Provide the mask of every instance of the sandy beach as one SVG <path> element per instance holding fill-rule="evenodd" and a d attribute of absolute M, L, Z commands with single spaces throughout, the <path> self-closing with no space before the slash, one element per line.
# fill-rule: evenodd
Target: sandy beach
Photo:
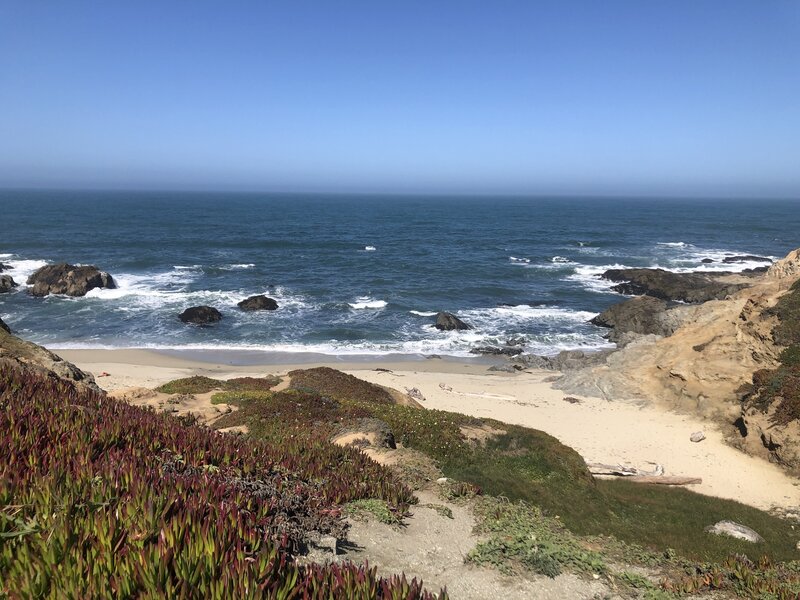
<path fill-rule="evenodd" d="M 284 374 L 293 369 L 325 365 L 345 371 L 363 379 L 403 391 L 415 387 L 423 394 L 425 408 L 453 411 L 536 428 L 551 434 L 580 453 L 587 462 L 628 465 L 650 470 L 655 462 L 663 466 L 666 474 L 702 478 L 702 482 L 689 488 L 700 493 L 735 500 L 763 509 L 797 507 L 800 503 L 800 483 L 776 466 L 761 459 L 749 456 L 725 444 L 722 432 L 710 421 L 666 411 L 659 407 L 620 400 L 610 401 L 593 398 L 579 398 L 580 402 L 566 402 L 564 392 L 553 389 L 550 382 L 554 372 L 541 371 L 510 374 L 489 371 L 486 364 L 441 360 L 348 362 L 344 360 L 290 364 L 292 356 L 285 357 L 282 364 L 231 364 L 231 357 L 219 352 L 214 362 L 199 361 L 192 357 L 132 349 L 128 350 L 55 350 L 59 355 L 95 375 L 100 386 L 109 391 L 135 387 L 151 388 L 173 379 L 197 374 L 220 378 L 249 375 Z M 690 442 L 690 434 L 703 431 L 707 439 L 697 443 Z"/>

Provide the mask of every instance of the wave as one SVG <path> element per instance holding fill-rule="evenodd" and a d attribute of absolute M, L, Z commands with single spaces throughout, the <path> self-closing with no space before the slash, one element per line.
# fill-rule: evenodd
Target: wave
<path fill-rule="evenodd" d="M 27 278 L 40 268 L 50 263 L 44 260 L 9 260 L 4 264 L 8 264 L 11 268 L 2 272 L 3 274 L 11 276 L 18 285 L 22 286 L 26 284 Z M 3 255 L 11 258 L 15 255 Z"/>
<path fill-rule="evenodd" d="M 383 300 L 376 300 L 369 297 L 361 297 L 356 300 L 358 301 L 351 303 L 347 303 L 351 308 L 356 310 L 369 309 L 380 309 L 384 308 L 389 304 Z"/>
<path fill-rule="evenodd" d="M 551 260 L 552 263 L 558 263 L 565 264 L 573 262 L 568 258 L 561 256 L 554 256 Z"/>
<path fill-rule="evenodd" d="M 435 316 L 439 313 L 435 311 L 422 311 L 410 310 L 409 313 L 415 315 L 423 317 L 431 317 Z"/>
<path fill-rule="evenodd" d="M 364 251 L 367 252 L 376 251 L 376 247 L 374 246 L 368 245 L 364 247 Z"/>
<path fill-rule="evenodd" d="M 572 281 L 578 283 L 585 289 L 592 292 L 606 294 L 618 294 L 610 288 L 618 284 L 598 277 L 606 271 L 612 269 L 626 269 L 632 267 L 616 263 L 615 264 L 597 265 L 581 265 L 575 268 L 573 273 L 565 277 L 563 281 Z"/>
<path fill-rule="evenodd" d="M 518 264 L 528 264 L 532 261 L 529 258 L 509 256 L 508 258 L 510 262 Z"/>

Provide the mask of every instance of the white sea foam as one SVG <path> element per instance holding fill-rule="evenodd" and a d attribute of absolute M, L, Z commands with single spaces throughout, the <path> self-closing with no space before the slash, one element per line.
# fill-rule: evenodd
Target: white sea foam
<path fill-rule="evenodd" d="M 429 317 L 436 316 L 438 313 L 435 311 L 422 311 L 410 310 L 409 313 L 412 314 L 423 317 Z"/>
<path fill-rule="evenodd" d="M 568 263 L 572 262 L 570 259 L 562 256 L 554 256 L 551 260 L 552 263 Z"/>
<path fill-rule="evenodd" d="M 356 302 L 348 303 L 351 308 L 356 310 L 371 309 L 381 309 L 387 306 L 387 302 L 383 300 L 376 300 L 369 297 L 359 297 Z"/>
<path fill-rule="evenodd" d="M 369 252 L 376 251 L 376 247 L 371 245 L 368 245 L 364 247 L 364 251 Z"/>
<path fill-rule="evenodd" d="M 241 264 L 232 264 L 221 267 L 225 270 L 235 270 L 255 268 L 253 267 L 257 266 L 253 263 L 243 263 Z"/>
<path fill-rule="evenodd" d="M 586 289 L 593 292 L 600 293 L 617 293 L 610 289 L 617 283 L 602 279 L 599 276 L 606 271 L 612 269 L 626 269 L 631 267 L 619 264 L 609 264 L 605 265 L 582 265 L 575 268 L 574 273 L 567 276 L 562 280 L 567 281 L 573 281 L 578 283 Z"/>
<path fill-rule="evenodd" d="M 510 262 L 520 264 L 528 264 L 532 261 L 529 259 L 530 258 L 509 256 L 508 258 Z"/>
<path fill-rule="evenodd" d="M 11 267 L 11 269 L 3 271 L 3 274 L 10 275 L 16 283 L 22 286 L 26 283 L 27 278 L 37 270 L 50 263 L 43 260 L 10 260 L 6 263 Z"/>
<path fill-rule="evenodd" d="M 692 245 L 685 242 L 679 241 L 677 242 L 657 242 L 657 245 L 661 246 L 672 247 L 683 248 L 691 246 Z"/>

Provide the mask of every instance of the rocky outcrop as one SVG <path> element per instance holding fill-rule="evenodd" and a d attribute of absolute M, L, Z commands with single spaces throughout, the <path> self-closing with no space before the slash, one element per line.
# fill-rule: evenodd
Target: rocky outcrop
<path fill-rule="evenodd" d="M 761 262 L 772 263 L 772 259 L 764 257 L 753 255 L 736 255 L 732 256 L 728 256 L 723 258 L 722 262 L 726 264 L 731 264 L 747 262 Z"/>
<path fill-rule="evenodd" d="M 708 533 L 727 536 L 752 543 L 762 543 L 765 541 L 763 537 L 750 528 L 735 522 L 727 520 L 723 520 L 705 528 L 704 531 Z"/>
<path fill-rule="evenodd" d="M 41 346 L 22 339 L 12 334 L 5 327 L 0 327 L 0 360 L 9 363 L 18 368 L 31 369 L 51 376 L 66 379 L 97 392 L 101 391 L 90 374 L 84 372 L 77 367 Z"/>
<path fill-rule="evenodd" d="M 2 263 L 0 263 L 0 273 L 4 271 L 9 270 L 12 268 L 10 265 Z"/>
<path fill-rule="evenodd" d="M 257 295 L 248 298 L 238 303 L 237 306 L 244 311 L 249 311 L 268 310 L 270 311 L 278 309 L 278 305 L 277 301 L 264 295 Z"/>
<path fill-rule="evenodd" d="M 471 326 L 459 319 L 459 318 L 448 312 L 439 312 L 436 317 L 435 327 L 440 330 L 468 330 L 472 328 Z"/>
<path fill-rule="evenodd" d="M 660 269 L 614 269 L 604 272 L 601 278 L 619 283 L 611 289 L 620 293 L 628 295 L 647 295 L 666 301 L 674 301 L 690 303 L 702 303 L 711 300 L 723 299 L 743 289 L 748 284 L 738 283 L 728 283 L 710 275 L 698 273 L 676 273 Z"/>
<path fill-rule="evenodd" d="M 222 315 L 216 308 L 208 306 L 198 306 L 188 308 L 179 315 L 180 320 L 185 323 L 204 325 L 218 322 L 222 319 Z"/>
<path fill-rule="evenodd" d="M 28 278 L 27 283 L 31 287 L 28 292 L 34 296 L 46 296 L 50 294 L 61 294 L 78 297 L 83 296 L 92 289 L 99 288 L 117 288 L 111 275 L 98 269 L 94 266 L 77 266 L 64 263 L 47 265 L 37 270 Z"/>
<path fill-rule="evenodd" d="M 0 318 L 0 331 L 3 331 L 7 333 L 11 333 L 11 331 L 7 324 Z"/>
<path fill-rule="evenodd" d="M 0 275 L 0 293 L 6 293 L 12 291 L 18 284 L 14 282 L 13 278 L 8 275 Z"/>
<path fill-rule="evenodd" d="M 621 346 L 636 338 L 634 334 L 643 335 L 655 335 L 663 337 L 671 335 L 694 311 L 694 307 L 685 305 L 669 306 L 668 302 L 649 296 L 639 296 L 614 305 L 604 311 L 589 321 L 597 326 L 606 327 L 612 329 L 607 338 Z"/>

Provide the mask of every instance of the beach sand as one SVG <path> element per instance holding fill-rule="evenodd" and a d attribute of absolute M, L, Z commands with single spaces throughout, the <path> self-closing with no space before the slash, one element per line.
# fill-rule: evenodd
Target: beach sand
<path fill-rule="evenodd" d="M 534 428 L 547 432 L 580 453 L 588 463 L 622 464 L 650 470 L 654 463 L 663 465 L 666 475 L 701 477 L 702 483 L 688 487 L 699 493 L 736 500 L 762 509 L 797 507 L 800 503 L 800 482 L 774 465 L 736 450 L 724 442 L 722 433 L 713 422 L 667 411 L 659 407 L 620 400 L 610 401 L 593 398 L 580 398 L 578 403 L 566 402 L 564 392 L 553 389 L 549 381 L 555 373 L 546 371 L 515 373 L 490 372 L 486 364 L 441 360 L 351 362 L 335 360 L 295 364 L 236 365 L 224 352 L 216 354 L 217 362 L 205 362 L 189 357 L 144 350 L 55 350 L 60 356 L 95 375 L 100 386 L 109 391 L 135 387 L 151 388 L 173 379 L 197 374 L 224 379 L 236 376 L 262 376 L 266 374 L 284 374 L 291 369 L 325 365 L 345 371 L 363 379 L 403 391 L 416 387 L 425 397 L 421 404 L 427 408 L 454 411 Z M 697 443 L 690 442 L 690 434 L 703 431 L 707 439 Z"/>

